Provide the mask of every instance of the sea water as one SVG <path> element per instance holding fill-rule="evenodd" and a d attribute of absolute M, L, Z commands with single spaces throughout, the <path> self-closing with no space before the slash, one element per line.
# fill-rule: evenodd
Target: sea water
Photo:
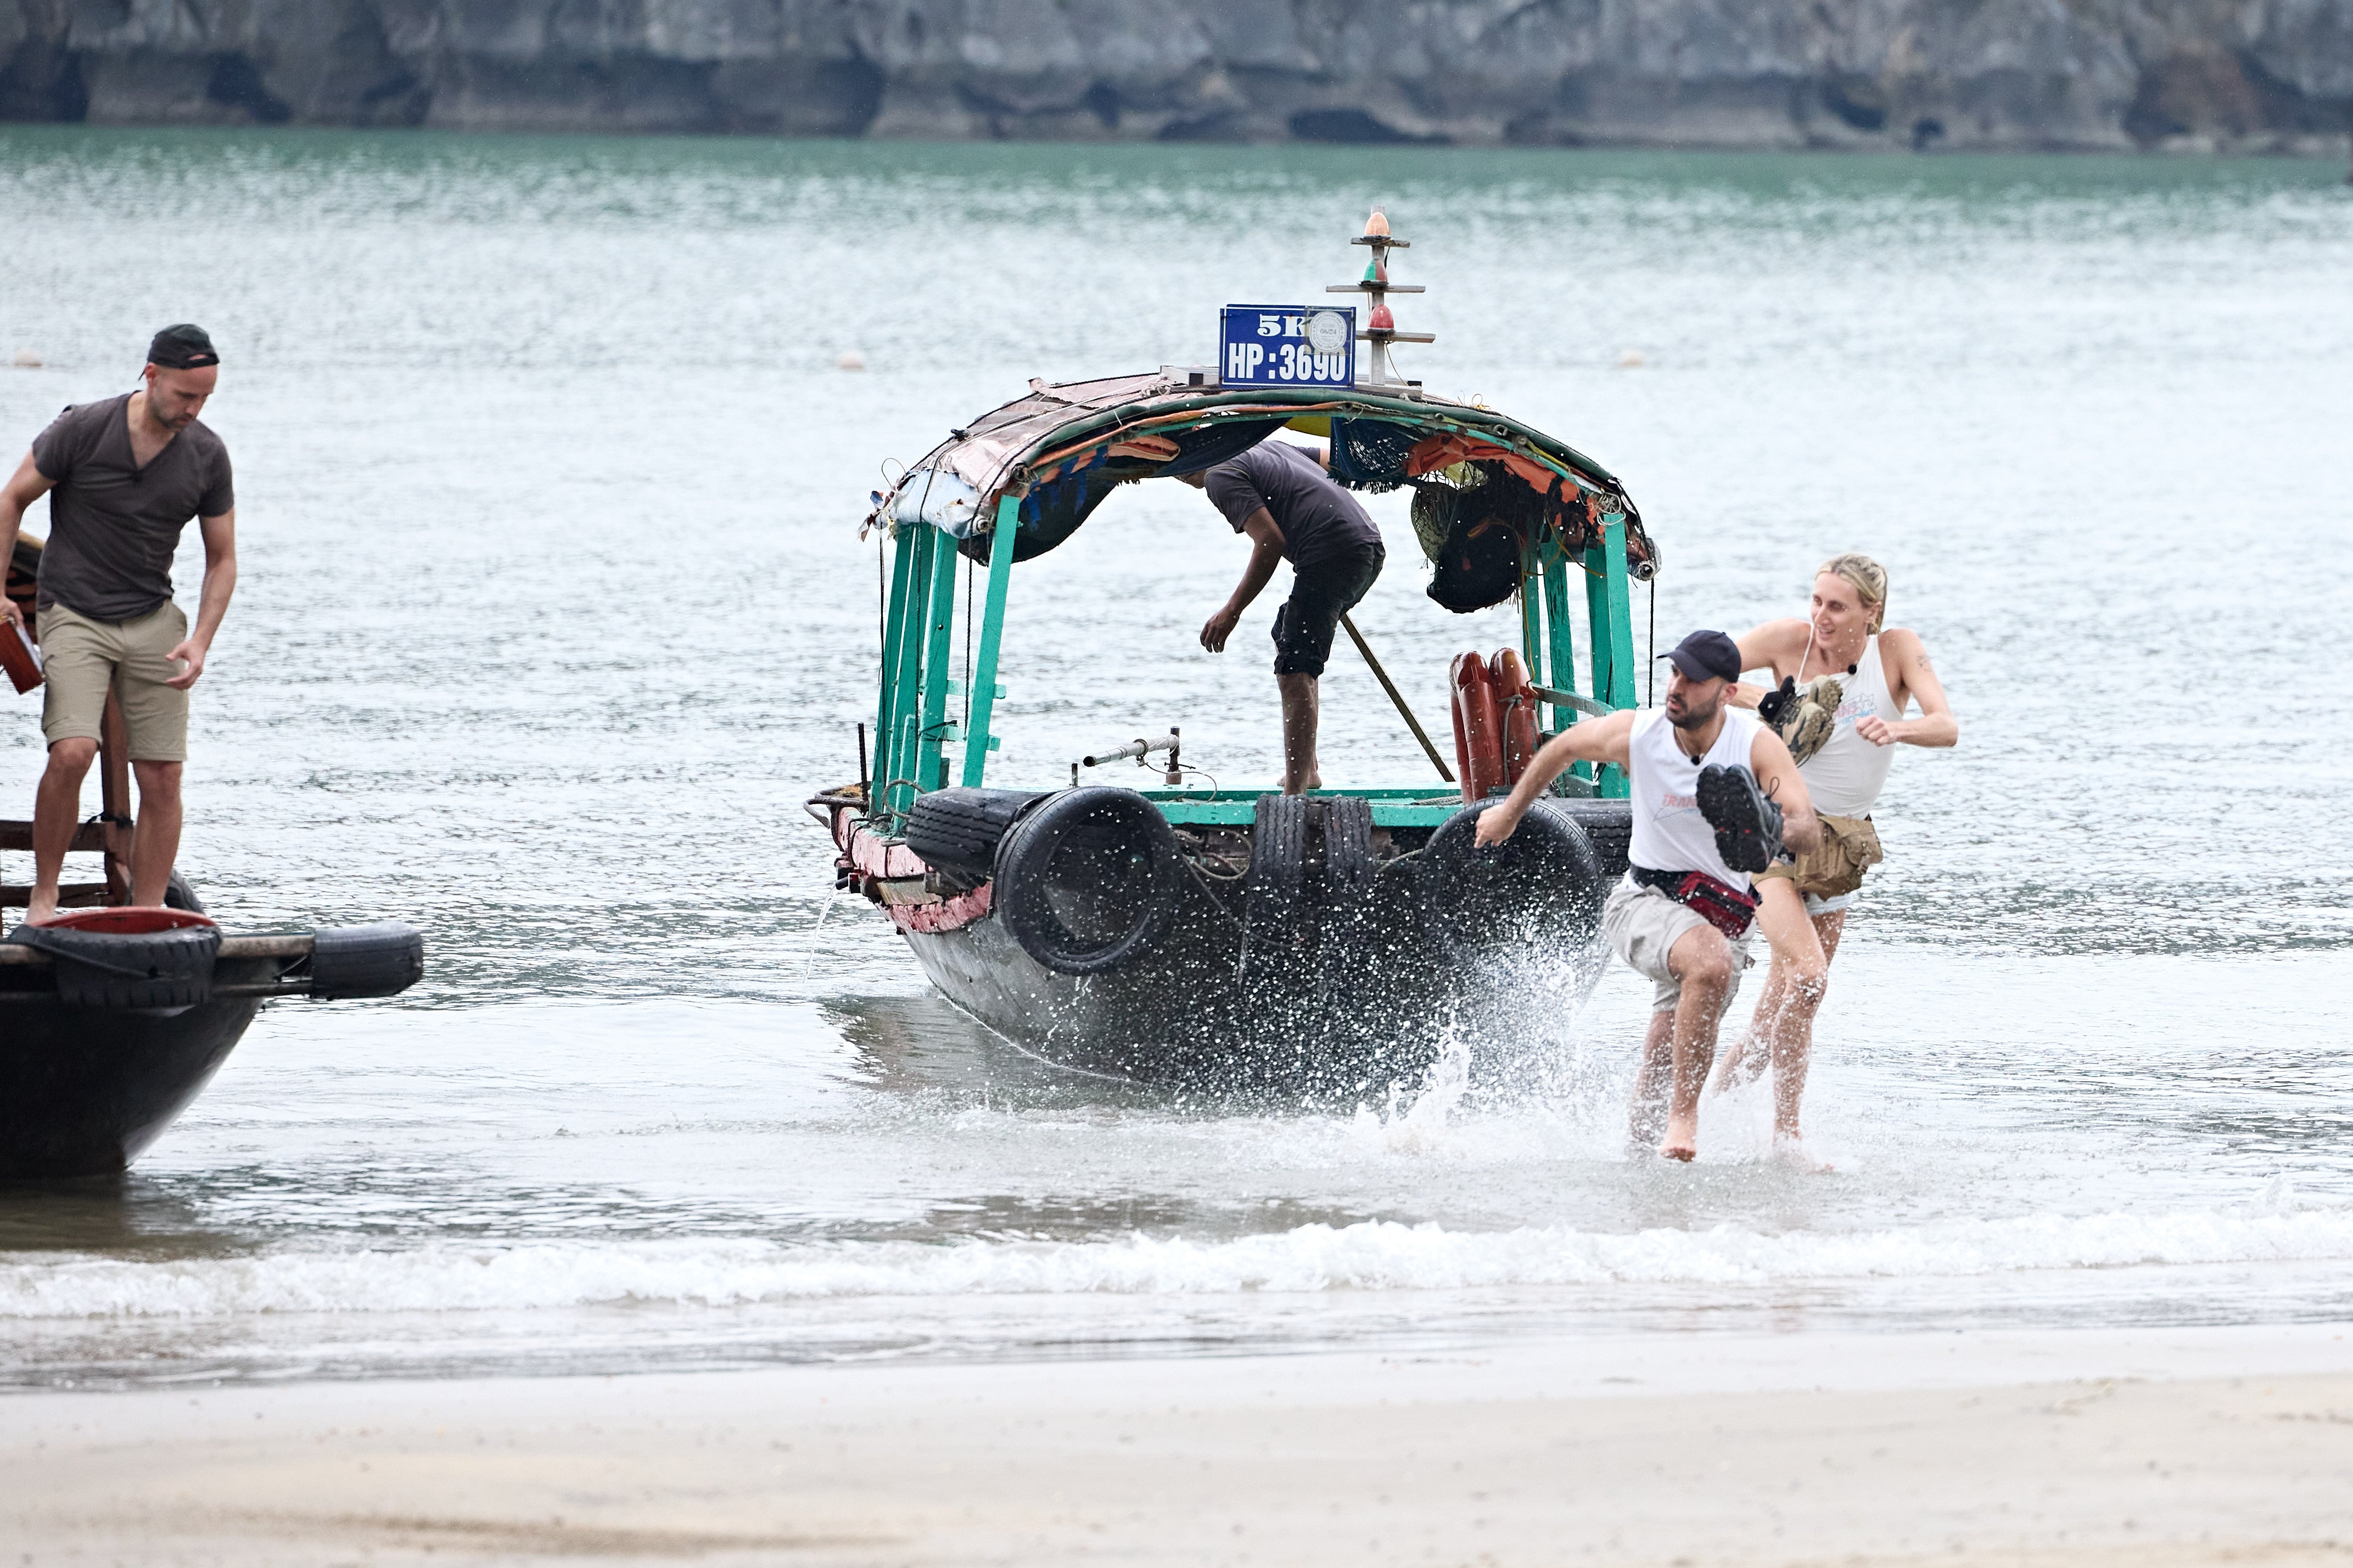
<path fill-rule="evenodd" d="M 913 144 L 0 130 L 0 439 L 17 452 L 60 405 L 127 391 L 154 327 L 197 320 L 225 356 L 210 421 L 237 460 L 240 587 L 195 701 L 185 869 L 236 929 L 410 919 L 428 931 L 428 979 L 398 1002 L 270 1006 L 209 1089 L 125 1178 L 0 1192 L 0 1378 L 18 1385 L 1477 1342 L 1502 1334 L 2282 1321 L 2353 1311 L 2353 858 L 2345 627 L 2353 561 L 2353 198 L 2332 166 L 2293 163 Z M 934 994 L 886 922 L 832 890 L 831 849 L 799 802 L 853 777 L 875 685 L 878 542 L 859 537 L 869 495 L 965 420 L 1047 380 L 1208 361 L 1223 302 L 1313 301 L 1361 269 L 1348 238 L 1379 200 L 1401 236 L 1408 372 L 1554 431 L 1625 479 L 1666 563 L 1634 602 L 1638 647 L 1797 612 L 1821 557 L 1864 549 L 1891 568 L 1894 622 L 1922 633 L 1963 723 L 1957 752 L 1903 751 L 1877 816 L 1890 852 L 1852 919 L 1821 1022 L 1807 1125 L 1824 1174 L 1774 1160 L 1763 1090 L 1710 1102 L 1695 1167 L 1629 1157 L 1622 1110 L 1648 991 L 1618 969 L 1582 1008 L 1543 953 L 1493 976 L 1526 1013 L 1340 1105 L 1165 1091 L 1065 1072 L 1022 1056 Z M 1192 489 L 1142 485 L 1015 578 L 994 779 L 1050 786 L 1081 754 L 1180 724 L 1187 760 L 1230 789 L 1276 771 L 1269 593 L 1219 658 L 1197 645 L 1246 553 Z M 1424 721 L 1442 733 L 1447 658 L 1512 640 L 1510 609 L 1453 617 L 1429 603 L 1401 494 L 1372 498 L 1390 564 L 1356 619 Z M 1428 765 L 1350 648 L 1324 680 L 1324 775 L 1335 784 L 1425 782 Z M 0 798 L 26 815 L 42 756 L 34 701 L 0 720 Z M 177 574 L 189 606 L 202 563 L 192 530 Z"/>

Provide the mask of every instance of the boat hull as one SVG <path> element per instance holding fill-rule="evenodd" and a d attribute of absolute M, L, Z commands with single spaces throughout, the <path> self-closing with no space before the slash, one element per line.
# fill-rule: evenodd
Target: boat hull
<path fill-rule="evenodd" d="M 17 1179 L 103 1175 L 120 1173 L 154 1142 L 200 1093 L 234 1050 L 263 1003 L 257 997 L 223 997 L 166 1015 L 66 1005 L 47 986 L 47 994 L 15 994 L 0 999 L 0 1176 Z M 216 984 L 266 982 L 282 967 L 277 961 L 224 961 L 215 970 Z"/>
<path fill-rule="evenodd" d="M 1599 978 L 1603 952 L 1598 931 L 1537 953 L 1526 950 L 1449 958 L 1422 938 L 1404 900 L 1380 906 L 1337 943 L 1328 939 L 1302 955 L 1249 954 L 1240 926 L 1207 893 L 1195 891 L 1166 938 L 1117 970 L 1090 976 L 1058 973 L 1035 962 L 993 913 L 949 931 L 902 932 L 918 962 L 940 991 L 996 1032 L 1046 1060 L 1084 1070 L 1210 1091 L 1269 1089 L 1343 1102 L 1419 1076 L 1448 1044 L 1517 1039 L 1574 1010 Z"/>
<path fill-rule="evenodd" d="M 50 1001 L 13 1003 L 8 1013 L 5 1046 L 0 1047 L 0 1175 L 21 1178 L 118 1173 L 150 1145 L 206 1086 L 240 1040 L 261 1004 L 250 998 L 215 1001 L 166 1018 L 75 1008 Z"/>

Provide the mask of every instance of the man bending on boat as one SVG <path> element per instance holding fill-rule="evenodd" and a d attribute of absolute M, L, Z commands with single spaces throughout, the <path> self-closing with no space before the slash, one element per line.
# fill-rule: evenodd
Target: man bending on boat
<path fill-rule="evenodd" d="M 1476 838 L 1482 847 L 1508 840 L 1536 797 L 1573 762 L 1614 763 L 1627 771 L 1632 808 L 1628 874 L 1607 897 L 1602 932 L 1619 956 L 1654 983 L 1653 1012 L 1633 1098 L 1633 1136 L 1672 1160 L 1695 1159 L 1699 1097 L 1715 1053 L 1719 1022 L 1749 962 L 1748 941 L 1758 902 L 1750 881 L 1788 847 L 1802 854 L 1817 847 L 1820 830 L 1802 778 L 1785 743 L 1772 729 L 1727 700 L 1742 671 L 1742 654 L 1721 631 L 1697 631 L 1664 657 L 1673 665 L 1665 708 L 1622 710 L 1576 723 L 1540 749 L 1508 797 L 1479 816 Z"/>
<path fill-rule="evenodd" d="M 1203 489 L 1236 531 L 1249 536 L 1254 549 L 1240 581 L 1225 605 L 1205 624 L 1199 641 L 1210 653 L 1221 652 L 1243 613 L 1264 589 L 1282 560 L 1289 559 L 1294 573 L 1292 593 L 1274 621 L 1275 673 L 1282 701 L 1285 763 L 1283 792 L 1292 795 L 1322 786 L 1315 745 L 1319 722 L 1319 683 L 1340 618 L 1368 592 L 1386 561 L 1378 530 L 1356 499 L 1329 478 L 1325 454 L 1271 439 L 1203 473 L 1180 477 Z"/>
<path fill-rule="evenodd" d="M 110 690 L 119 697 L 139 800 L 131 865 L 132 903 L 162 905 L 182 834 L 181 774 L 185 753 L 189 690 L 204 672 L 208 649 L 229 604 L 236 579 L 232 473 L 225 444 L 196 417 L 216 384 L 218 358 L 206 333 L 185 323 L 156 333 L 139 391 L 68 408 L 41 433 L 0 496 L 0 536 L 13 541 L 27 505 L 49 493 L 51 527 L 40 563 L 36 613 L 46 676 L 43 724 L 49 757 L 37 794 L 34 843 L 37 879 L 28 900 L 27 923 L 41 923 L 56 914 L 61 864 L 74 834 L 83 780 L 97 752 Z M 169 567 L 189 518 L 199 521 L 206 558 L 195 627 L 173 602 Z M 21 611 L 0 596 L 0 618 L 21 624 Z"/>

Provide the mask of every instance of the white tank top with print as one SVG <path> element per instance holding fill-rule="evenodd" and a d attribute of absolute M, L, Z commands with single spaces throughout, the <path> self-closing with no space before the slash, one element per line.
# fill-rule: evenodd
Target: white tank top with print
<path fill-rule="evenodd" d="M 1873 715 L 1891 721 L 1903 716 L 1891 699 L 1881 659 L 1880 637 L 1871 636 L 1853 671 L 1814 669 L 1812 675 L 1831 674 L 1841 682 L 1843 692 L 1831 739 L 1799 768 L 1814 808 L 1820 813 L 1851 816 L 1866 816 L 1873 808 L 1887 778 L 1896 747 L 1876 745 L 1855 732 L 1856 721 Z M 1798 682 L 1801 689 L 1810 679 L 1802 667 Z"/>
<path fill-rule="evenodd" d="M 1714 832 L 1697 808 L 1697 781 L 1704 765 L 1752 766 L 1752 746 L 1761 722 L 1751 712 L 1726 705 L 1719 735 L 1704 757 L 1695 762 L 1683 752 L 1663 708 L 1642 710 L 1634 721 L 1630 737 L 1630 784 L 1632 831 L 1628 855 L 1630 865 L 1658 871 L 1700 871 L 1742 890 L 1750 887 L 1749 875 L 1728 868 L 1716 848 Z"/>

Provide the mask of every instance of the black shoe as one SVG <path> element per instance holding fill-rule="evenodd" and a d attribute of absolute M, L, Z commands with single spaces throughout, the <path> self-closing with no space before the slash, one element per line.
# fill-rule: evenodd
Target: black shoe
<path fill-rule="evenodd" d="M 1753 875 L 1767 868 L 1782 853 L 1782 810 L 1763 794 L 1748 767 L 1710 765 L 1702 770 L 1698 783 L 1698 804 L 1702 816 L 1715 831 L 1719 854 L 1728 868 Z"/>

